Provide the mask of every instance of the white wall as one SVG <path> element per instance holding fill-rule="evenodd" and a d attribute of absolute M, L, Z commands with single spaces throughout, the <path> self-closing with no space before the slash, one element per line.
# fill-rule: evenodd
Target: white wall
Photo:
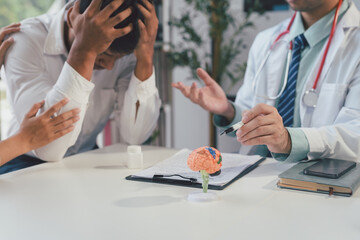
<path fill-rule="evenodd" d="M 355 3 L 358 8 L 359 10 L 360 8 L 360 0 L 354 0 Z"/>
<path fill-rule="evenodd" d="M 209 114 L 197 105 L 193 104 L 190 100 L 186 99 L 177 89 L 173 89 L 172 97 L 173 95 L 173 116 L 173 140 L 172 138 L 173 147 L 178 148 L 187 148 L 192 149 L 209 144 Z M 186 85 L 191 85 L 194 81 L 191 77 L 190 69 L 177 67 L 173 72 L 172 76 L 173 82 L 182 82 Z M 172 16 L 177 18 L 180 14 L 180 9 L 183 9 L 186 5 L 184 0 L 172 0 Z M 182 41 L 180 34 L 172 29 L 172 43 L 177 43 Z M 205 28 L 204 32 L 206 32 Z"/>
<path fill-rule="evenodd" d="M 173 89 L 173 141 L 174 147 L 179 149 L 184 148 L 194 149 L 198 147 L 204 146 L 209 144 L 209 114 L 200 107 L 194 104 L 183 96 L 179 90 Z M 176 82 L 181 81 L 185 84 L 190 86 L 193 80 L 186 80 L 190 75 L 186 69 L 180 68 L 176 68 L 173 73 L 173 81 Z"/>

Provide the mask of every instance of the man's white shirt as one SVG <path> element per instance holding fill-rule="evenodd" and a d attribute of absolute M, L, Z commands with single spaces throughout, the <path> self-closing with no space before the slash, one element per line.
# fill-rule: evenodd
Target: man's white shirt
<path fill-rule="evenodd" d="M 66 97 L 70 100 L 68 104 L 62 108 L 58 115 L 74 108 L 81 108 L 80 119 L 75 125 L 75 129 L 70 133 L 41 148 L 34 151 L 36 156 L 46 161 L 55 161 L 72 154 L 90 150 L 95 146 L 97 136 L 105 126 L 111 114 L 115 117 L 118 127 L 121 142 L 129 144 L 141 144 L 149 137 L 156 126 L 161 103 L 156 85 L 154 71 L 150 78 L 142 82 L 134 74 L 136 59 L 133 54 L 123 57 L 115 62 L 114 68 L 110 71 L 106 70 L 94 70 L 91 81 L 88 81 L 73 69 L 66 61 L 68 53 L 64 43 L 64 15 L 68 5 L 55 15 L 44 15 L 23 21 L 20 32 L 13 35 L 15 42 L 8 52 L 5 62 L 5 74 L 8 93 L 8 99 L 12 109 L 12 115 L 11 126 L 8 132 L 10 136 L 17 132 L 21 122 L 33 104 L 45 99 L 45 104 L 40 113 L 45 111 L 54 104 Z M 136 115 L 136 104 L 138 100 L 140 104 Z"/>

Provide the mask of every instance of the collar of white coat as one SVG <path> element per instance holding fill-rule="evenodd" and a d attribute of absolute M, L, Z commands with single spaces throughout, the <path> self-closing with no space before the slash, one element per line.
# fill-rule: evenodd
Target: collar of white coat
<path fill-rule="evenodd" d="M 301 34 L 305 34 L 304 35 L 311 49 L 313 47 L 323 40 L 328 38 L 330 34 L 336 9 L 333 10 L 314 23 L 312 26 L 305 30 L 302 18 L 300 13 L 297 14 L 294 21 L 289 34 L 289 38 L 292 39 Z M 349 2 L 346 0 L 344 0 L 339 10 L 339 19 L 341 20 L 344 15 L 349 8 Z"/>
<path fill-rule="evenodd" d="M 341 27 L 343 30 L 351 28 L 359 28 L 360 26 L 360 12 L 355 5 L 351 0 L 348 0 L 349 6 L 349 7 L 342 19 L 340 21 L 338 25 L 337 30 Z M 290 19 L 289 19 L 285 21 L 284 21 L 282 25 L 283 30 L 281 31 L 284 31 L 288 25 L 290 21 Z M 284 40 L 287 40 L 285 41 L 290 42 L 292 39 L 292 35 L 290 34 L 288 34 L 284 36 Z M 298 17 L 299 17 L 299 15 L 295 16 Z"/>
<path fill-rule="evenodd" d="M 63 55 L 68 56 L 68 52 L 65 45 L 64 38 L 64 16 L 66 12 L 69 8 L 73 6 L 74 1 L 71 1 L 63 7 L 57 14 L 53 16 L 49 26 L 48 27 L 48 34 L 45 41 L 44 50 L 44 54 L 53 55 Z"/>
<path fill-rule="evenodd" d="M 360 26 L 360 12 L 352 1 L 349 1 L 350 6 L 347 12 L 344 17 L 342 22 L 342 26 L 344 29 L 349 28 L 359 28 Z"/>

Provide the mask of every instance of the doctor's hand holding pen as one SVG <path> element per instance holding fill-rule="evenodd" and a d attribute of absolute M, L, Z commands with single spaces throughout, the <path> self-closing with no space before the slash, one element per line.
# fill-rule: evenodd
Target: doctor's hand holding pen
<path fill-rule="evenodd" d="M 264 104 L 258 104 L 253 109 L 242 111 L 242 121 L 244 125 L 236 131 L 237 140 L 244 145 L 267 145 L 268 149 L 274 153 L 290 153 L 292 145 L 290 136 L 287 130 L 284 126 L 282 118 L 279 114 L 276 108 L 272 106 Z"/>
<path fill-rule="evenodd" d="M 3 63 L 4 63 L 4 59 L 7 49 L 13 44 L 14 40 L 12 37 L 11 39 L 11 37 L 6 40 L 4 40 L 7 35 L 15 32 L 19 32 L 20 30 L 20 23 L 15 23 L 17 24 L 12 24 L 1 29 L 0 30 L 0 68 Z"/>
<path fill-rule="evenodd" d="M 271 152 L 278 153 L 290 153 L 291 149 L 291 140 L 287 129 L 284 127 L 282 119 L 275 107 L 264 104 L 258 104 L 253 109 L 242 111 L 242 121 L 243 125 L 239 125 L 240 129 L 232 129 L 237 131 L 237 140 L 244 145 L 266 145 Z M 195 82 L 190 86 L 186 86 L 180 82 L 171 84 L 172 86 L 180 90 L 184 96 L 188 98 L 194 103 L 199 105 L 204 109 L 213 113 L 225 117 L 230 122 L 232 122 L 235 116 L 235 111 L 232 105 L 227 99 L 224 91 L 204 70 L 199 68 L 197 71 L 198 76 L 204 81 L 205 86 L 199 89 Z"/>
<path fill-rule="evenodd" d="M 34 104 L 30 111 L 25 116 L 18 133 L 0 143 L 0 166 L 18 156 L 26 153 L 34 149 L 40 148 L 74 130 L 73 124 L 79 120 L 79 109 L 74 109 L 56 116 L 53 115 L 69 102 L 65 97 L 64 99 L 55 104 L 43 113 L 37 116 L 36 115 L 39 109 L 44 105 L 45 101 Z"/>

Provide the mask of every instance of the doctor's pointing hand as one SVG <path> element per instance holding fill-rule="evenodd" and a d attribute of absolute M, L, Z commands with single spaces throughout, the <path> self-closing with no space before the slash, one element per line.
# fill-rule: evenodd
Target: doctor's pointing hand
<path fill-rule="evenodd" d="M 238 141 L 244 145 L 266 145 L 271 152 L 278 153 L 289 153 L 291 149 L 291 142 L 289 134 L 283 124 L 282 118 L 275 107 L 264 104 L 258 104 L 253 109 L 242 111 L 242 120 L 244 124 L 236 133 Z M 224 91 L 203 69 L 199 68 L 197 71 L 198 76 L 204 81 L 205 86 L 201 88 L 198 88 L 195 82 L 190 86 L 186 86 L 180 82 L 171 84 L 172 86 L 180 90 L 184 96 L 191 100 L 194 103 L 199 105 L 204 109 L 215 114 L 223 116 L 230 122 L 232 121 L 235 115 L 235 111 L 233 107 L 229 102 Z"/>

